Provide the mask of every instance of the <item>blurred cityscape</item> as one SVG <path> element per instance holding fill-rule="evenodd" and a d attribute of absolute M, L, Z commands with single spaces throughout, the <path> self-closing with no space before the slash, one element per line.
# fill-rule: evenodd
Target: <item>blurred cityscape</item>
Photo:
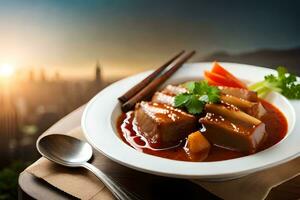
<path fill-rule="evenodd" d="M 109 83 L 103 81 L 101 74 L 101 67 L 98 62 L 94 69 L 94 76 L 93 80 L 65 80 L 61 79 L 60 75 L 57 71 L 53 77 L 48 76 L 47 71 L 42 69 L 38 71 L 31 70 L 26 74 L 26 78 L 20 79 L 14 76 L 2 78 L 0 84 L 0 133 L 1 137 L 0 142 L 0 167 L 4 166 L 10 163 L 14 160 L 20 160 L 23 162 L 36 160 L 39 156 L 35 148 L 35 142 L 39 135 L 64 116 L 85 103 L 93 96 Z"/>
<path fill-rule="evenodd" d="M 102 89 L 116 80 L 107 80 L 103 78 L 101 65 L 97 62 L 93 69 L 94 77 L 89 80 L 83 79 L 77 80 L 63 79 L 59 72 L 51 73 L 44 69 L 32 70 L 28 70 L 21 76 L 16 73 L 11 74 L 7 76 L 10 72 L 8 67 L 0 69 L 0 133 L 1 137 L 0 142 L 0 168 L 10 163 L 14 160 L 20 160 L 23 162 L 36 160 L 39 156 L 35 148 L 36 139 L 47 129 L 56 122 L 63 117 L 85 103 Z M 299 66 L 300 60 L 300 47 L 295 48 L 278 50 L 265 49 L 237 54 L 229 54 L 225 52 L 217 52 L 201 58 L 197 58 L 196 61 L 212 61 L 216 60 L 220 61 L 244 63 L 276 69 L 277 66 L 284 65 L 291 72 L 300 75 L 300 70 Z M 1 77 L 1 74 L 6 75 L 6 77 Z"/>

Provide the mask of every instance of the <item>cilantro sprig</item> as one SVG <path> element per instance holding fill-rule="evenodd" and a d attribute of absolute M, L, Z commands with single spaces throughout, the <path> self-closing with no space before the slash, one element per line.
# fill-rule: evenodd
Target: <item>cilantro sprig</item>
<path fill-rule="evenodd" d="M 181 107 L 186 108 L 189 113 L 192 114 L 200 114 L 207 103 L 214 103 L 219 102 L 220 95 L 220 91 L 217 87 L 208 85 L 209 84 L 205 81 L 196 82 L 192 81 L 193 82 L 188 82 L 182 85 L 188 90 L 188 92 L 180 94 L 175 97 L 175 107 Z"/>
<path fill-rule="evenodd" d="M 286 68 L 282 67 L 278 67 L 277 70 L 277 75 L 275 75 L 271 74 L 264 77 L 264 81 L 261 81 L 250 86 L 249 89 L 257 92 L 259 97 L 264 98 L 269 92 L 273 91 L 278 92 L 290 99 L 300 99 L 300 85 L 297 81 L 297 77 L 294 75 L 287 72 Z"/>

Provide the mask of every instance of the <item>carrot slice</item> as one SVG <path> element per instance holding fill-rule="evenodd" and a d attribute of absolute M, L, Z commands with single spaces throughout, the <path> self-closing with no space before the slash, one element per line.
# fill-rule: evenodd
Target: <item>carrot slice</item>
<path fill-rule="evenodd" d="M 214 81 L 205 75 L 205 72 L 204 75 L 205 81 L 206 79 L 209 85 L 217 86 L 221 86 L 223 85 L 219 85 L 221 84 Z"/>
<path fill-rule="evenodd" d="M 215 62 L 214 62 L 212 70 L 212 72 L 218 74 L 227 78 L 228 79 L 229 79 L 237 85 L 237 87 L 243 88 L 247 88 L 246 84 L 245 84 L 242 82 L 232 74 L 221 66 L 219 63 Z"/>
<path fill-rule="evenodd" d="M 221 86 L 236 87 L 240 88 L 240 85 L 236 84 L 237 83 L 228 78 L 224 76 L 211 72 L 205 71 L 204 74 L 205 78 L 207 78 L 214 82 L 215 83 Z"/>

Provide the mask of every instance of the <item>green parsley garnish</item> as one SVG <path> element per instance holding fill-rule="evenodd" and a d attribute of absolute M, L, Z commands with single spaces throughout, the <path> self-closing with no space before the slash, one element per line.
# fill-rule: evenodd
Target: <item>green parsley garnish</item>
<path fill-rule="evenodd" d="M 192 81 L 194 82 L 188 82 L 182 85 L 188 90 L 188 92 L 180 94 L 175 97 L 175 107 L 182 107 L 186 108 L 189 113 L 192 114 L 200 114 L 202 111 L 206 103 L 214 103 L 219 102 L 220 92 L 220 91 L 217 87 L 213 86 L 209 86 L 207 82 L 205 81 L 196 82 Z"/>
<path fill-rule="evenodd" d="M 249 87 L 249 89 L 257 92 L 259 97 L 264 98 L 269 92 L 273 91 L 278 92 L 290 99 L 300 99 L 300 84 L 297 83 L 297 77 L 294 75 L 287 72 L 286 68 L 282 67 L 278 67 L 277 70 L 277 76 L 272 74 L 264 77 L 264 81 L 259 82 L 254 84 Z"/>

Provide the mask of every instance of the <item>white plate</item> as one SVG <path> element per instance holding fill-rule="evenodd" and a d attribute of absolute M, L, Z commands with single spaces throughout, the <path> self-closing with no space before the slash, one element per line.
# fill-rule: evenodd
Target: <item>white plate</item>
<path fill-rule="evenodd" d="M 288 134 L 281 142 L 261 152 L 248 156 L 240 158 L 223 161 L 213 162 L 191 162 L 177 161 L 158 157 L 142 153 L 137 151 L 126 144 L 120 139 L 116 130 L 116 121 L 121 112 L 119 103 L 117 98 L 134 85 L 151 73 L 151 71 L 147 71 L 116 82 L 103 90 L 92 99 L 88 104 L 84 112 L 82 119 L 82 127 L 85 135 L 88 141 L 94 148 L 113 160 L 121 164 L 134 169 L 154 174 L 173 177 L 188 178 L 211 180 L 219 180 L 235 178 L 283 163 L 299 155 L 300 149 L 299 140 L 300 142 L 300 123 L 296 123 L 295 111 L 300 113 L 300 101 L 289 101 L 281 95 L 274 93 L 268 96 L 268 101 L 270 101 L 282 111 L 288 120 Z M 270 69 L 241 64 L 227 63 L 221 63 L 221 65 L 240 78 L 252 82 L 256 82 L 262 80 L 266 74 L 275 73 L 275 71 Z M 213 63 L 191 63 L 184 66 L 169 79 L 165 85 L 169 83 L 177 83 L 186 80 L 193 80 L 202 79 L 204 70 L 210 70 Z"/>

